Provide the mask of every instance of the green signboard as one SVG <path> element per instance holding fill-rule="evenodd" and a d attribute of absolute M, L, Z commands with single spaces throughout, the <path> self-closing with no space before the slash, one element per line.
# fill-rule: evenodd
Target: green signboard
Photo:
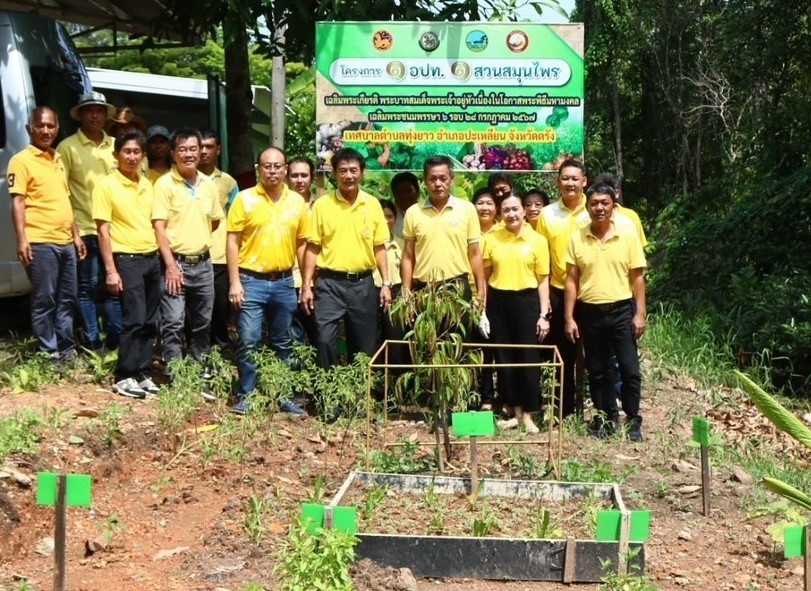
<path fill-rule="evenodd" d="M 481 172 L 497 170 L 518 171 L 555 170 L 555 161 L 563 155 L 583 157 L 583 24 L 548 25 L 535 23 L 319 22 L 316 28 L 317 153 L 321 169 L 328 169 L 332 153 L 342 147 L 353 147 L 364 155 L 367 170 L 421 170 L 426 159 L 437 154 L 450 156 L 457 171 Z"/>

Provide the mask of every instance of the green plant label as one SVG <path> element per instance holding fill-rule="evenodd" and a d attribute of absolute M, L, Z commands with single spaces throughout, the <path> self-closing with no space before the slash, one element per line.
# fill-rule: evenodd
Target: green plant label
<path fill-rule="evenodd" d="M 347 146 L 361 151 L 367 171 L 422 170 L 426 158 L 440 154 L 450 156 L 457 171 L 513 170 L 528 171 L 549 170 L 560 153 L 583 155 L 584 69 L 582 23 L 555 25 L 525 22 L 518 23 L 380 22 L 317 22 L 316 27 L 316 150 L 319 168 L 328 171 L 330 158 L 337 149 Z"/>
<path fill-rule="evenodd" d="M 595 537 L 596 541 L 616 541 L 620 540 L 621 512 L 618 510 L 604 510 L 598 512 L 596 531 Z M 631 511 L 629 541 L 632 542 L 646 542 L 649 538 L 650 510 L 640 510 L 638 511 Z"/>
<path fill-rule="evenodd" d="M 494 426 L 494 419 L 492 411 L 472 411 L 470 412 L 456 412 L 452 413 L 452 429 L 454 437 L 468 437 L 493 436 L 495 431 Z"/>
<path fill-rule="evenodd" d="M 301 514 L 302 522 L 306 525 L 306 529 L 309 534 L 312 535 L 316 534 L 317 529 L 323 527 L 324 513 L 325 508 L 324 505 L 306 503 L 301 506 Z"/>
<path fill-rule="evenodd" d="M 333 528 L 354 535 L 357 531 L 356 507 L 343 507 L 339 506 L 332 508 Z M 301 510 L 301 517 L 306 526 L 306 530 L 310 535 L 314 535 L 324 524 L 325 505 L 307 503 L 302 505 Z"/>
<path fill-rule="evenodd" d="M 703 446 L 709 446 L 710 442 L 709 429 L 709 424 L 708 420 L 700 417 L 693 417 L 693 427 L 692 440 Z"/>
<path fill-rule="evenodd" d="M 788 559 L 797 557 L 804 556 L 806 552 L 805 541 L 805 526 L 789 526 L 784 528 L 783 532 L 784 536 L 784 557 Z"/>
<path fill-rule="evenodd" d="M 92 480 L 90 475 L 74 474 L 68 474 L 66 477 L 66 506 L 74 506 L 89 507 L 91 504 L 91 496 Z M 36 500 L 37 504 L 53 506 L 56 504 L 56 492 L 58 475 L 54 473 L 40 472 L 37 477 L 37 485 Z"/>

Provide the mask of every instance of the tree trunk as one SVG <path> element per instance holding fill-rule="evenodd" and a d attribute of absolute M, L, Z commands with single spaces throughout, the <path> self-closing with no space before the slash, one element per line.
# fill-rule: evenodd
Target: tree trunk
<path fill-rule="evenodd" d="M 278 55 L 274 55 L 272 59 L 271 104 L 271 111 L 270 115 L 271 123 L 271 145 L 284 150 L 285 126 L 285 96 L 286 76 L 284 64 L 285 60 L 284 52 Z M 285 36 L 286 24 L 275 31 L 275 44 L 277 48 L 283 48 L 285 43 Z"/>
<path fill-rule="evenodd" d="M 252 98 L 249 69 L 248 50 L 248 35 L 243 31 L 225 47 L 226 112 L 228 131 L 229 159 L 229 169 L 242 189 L 255 185 L 254 159 L 251 132 L 251 120 Z"/>
<path fill-rule="evenodd" d="M 623 156 L 622 135 L 622 121 L 620 101 L 616 70 L 616 64 L 612 64 L 611 69 L 611 84 L 614 138 L 616 173 L 618 177 L 624 178 Z"/>

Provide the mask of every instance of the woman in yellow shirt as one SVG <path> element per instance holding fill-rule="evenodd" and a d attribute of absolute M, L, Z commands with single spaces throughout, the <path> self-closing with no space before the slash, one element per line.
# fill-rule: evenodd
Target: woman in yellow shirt
<path fill-rule="evenodd" d="M 492 410 L 497 397 L 494 382 L 495 372 L 491 366 L 494 361 L 494 349 L 488 347 L 482 349 L 484 367 L 482 367 L 478 377 L 479 408 L 484 411 Z M 494 197 L 490 189 L 486 186 L 474 192 L 472 201 L 477 212 L 483 237 L 488 234 L 498 225 L 496 220 L 498 211 Z M 512 414 L 509 407 L 502 407 L 502 412 L 508 417 Z M 474 332 L 473 338 L 479 342 L 483 342 L 478 332 Z M 471 274 L 470 280 L 471 286 L 476 286 Z"/>
<path fill-rule="evenodd" d="M 400 267 L 402 256 L 402 252 L 397 242 L 393 231 L 397 218 L 397 212 L 394 202 L 387 200 L 381 200 L 380 202 L 390 233 L 389 238 L 384 244 L 384 248 L 387 255 L 388 271 L 392 300 L 398 298 L 401 292 L 401 284 Z M 393 324 L 387 311 L 381 309 L 382 318 L 379 324 L 381 333 L 380 343 L 386 340 L 404 340 L 404 331 Z M 404 364 L 409 363 L 408 351 L 406 345 L 391 345 L 389 351 L 389 364 Z M 382 287 L 382 280 L 377 269 L 374 273 L 375 284 L 378 287 Z M 394 370 L 393 374 L 396 375 L 400 370 Z"/>
<path fill-rule="evenodd" d="M 486 235 L 483 250 L 483 258 L 488 287 L 486 310 L 491 329 L 490 342 L 513 345 L 538 345 L 549 331 L 549 250 L 546 240 L 524 223 L 525 210 L 519 197 L 511 195 L 502 200 L 500 211 L 504 226 Z M 505 403 L 513 407 L 516 417 L 499 422 L 500 428 L 516 428 L 521 426 L 529 433 L 538 433 L 538 428 L 532 420 L 532 413 L 540 410 L 541 395 L 540 384 L 541 376 L 539 367 L 498 368 L 499 395 Z M 541 363 L 541 350 L 533 348 L 505 347 L 496 349 L 496 358 L 499 363 Z"/>

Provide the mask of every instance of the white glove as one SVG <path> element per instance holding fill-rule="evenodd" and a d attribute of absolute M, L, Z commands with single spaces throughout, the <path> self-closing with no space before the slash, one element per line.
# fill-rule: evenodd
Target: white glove
<path fill-rule="evenodd" d="M 479 320 L 478 329 L 480 333 L 485 339 L 489 339 L 490 329 L 490 324 L 485 312 L 483 311 L 481 315 Z"/>

